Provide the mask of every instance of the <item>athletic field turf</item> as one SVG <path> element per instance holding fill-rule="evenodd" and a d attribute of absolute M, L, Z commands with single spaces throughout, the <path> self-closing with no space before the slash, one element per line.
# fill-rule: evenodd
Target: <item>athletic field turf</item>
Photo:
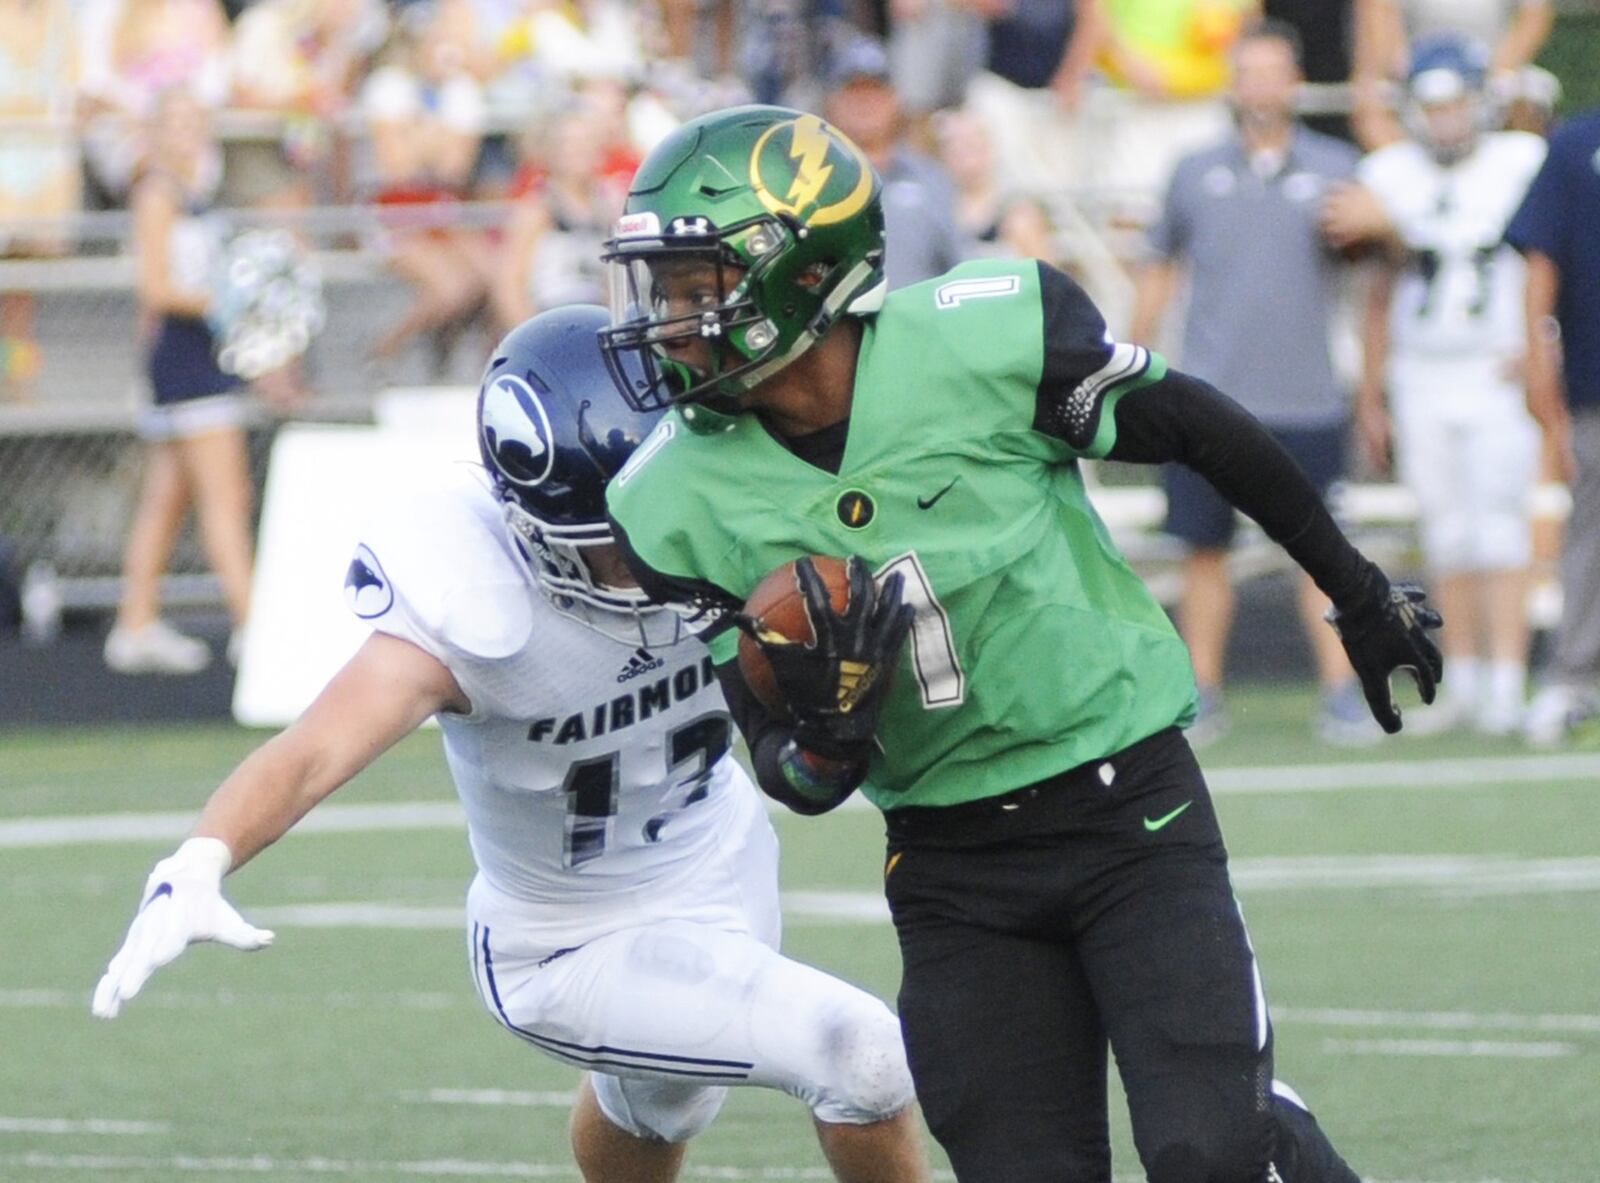
<path fill-rule="evenodd" d="M 458 916 L 470 864 L 434 733 L 414 736 L 312 816 L 311 823 L 229 881 L 231 893 L 249 918 L 279 931 L 276 947 L 257 955 L 200 948 L 161 972 L 115 1023 L 91 1020 L 88 994 L 123 932 L 150 864 L 171 849 L 215 781 L 263 736 L 225 726 L 0 732 L 0 1181 L 577 1179 L 565 1143 L 565 1112 L 577 1077 L 500 1030 L 480 1008 L 468 978 Z M 1596 1183 L 1600 1178 L 1600 750 L 1549 756 L 1473 739 L 1397 740 L 1354 753 L 1319 746 L 1307 736 L 1308 693 L 1261 689 L 1234 698 L 1235 733 L 1205 753 L 1278 1029 L 1279 1075 L 1299 1090 L 1364 1177 L 1394 1183 Z M 852 808 L 821 819 L 781 818 L 789 951 L 892 997 L 898 958 L 878 893 L 881 827 L 874 811 Z M 690 1153 L 687 1180 L 828 1179 L 802 1107 L 786 1097 L 752 1090 L 738 1094 Z M 1116 1123 L 1118 1182 L 1141 1178 L 1120 1111 Z"/>

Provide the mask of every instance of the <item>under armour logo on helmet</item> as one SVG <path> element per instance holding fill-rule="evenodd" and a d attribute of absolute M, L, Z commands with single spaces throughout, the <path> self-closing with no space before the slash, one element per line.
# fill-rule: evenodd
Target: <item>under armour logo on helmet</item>
<path fill-rule="evenodd" d="M 704 236 L 712 233 L 713 227 L 709 219 L 703 216 L 680 216 L 669 222 L 668 233 L 674 235 Z"/>

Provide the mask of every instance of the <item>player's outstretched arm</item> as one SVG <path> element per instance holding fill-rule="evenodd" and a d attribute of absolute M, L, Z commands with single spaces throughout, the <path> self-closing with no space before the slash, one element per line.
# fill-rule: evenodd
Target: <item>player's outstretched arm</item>
<path fill-rule="evenodd" d="M 111 960 L 94 993 L 92 1011 L 101 1018 L 115 1018 L 123 1003 L 137 995 L 151 975 L 194 943 L 210 940 L 247 951 L 267 947 L 274 934 L 248 924 L 222 895 L 221 879 L 283 834 L 308 811 L 437 710 L 469 708 L 453 676 L 441 662 L 410 643 L 378 632 L 371 637 L 294 724 L 247 757 L 213 794 L 188 841 L 151 871 L 124 943 Z"/>
<path fill-rule="evenodd" d="M 1171 370 L 1162 379 L 1122 399 L 1115 408 L 1116 439 L 1107 456 L 1137 463 L 1181 462 L 1207 478 L 1230 503 L 1256 521 L 1309 575 L 1334 604 L 1330 620 L 1336 627 L 1376 719 L 1390 733 L 1400 730 L 1402 718 L 1389 689 L 1389 676 L 1403 668 L 1415 678 L 1424 702 L 1431 702 L 1443 672 L 1441 655 L 1430 633 L 1443 624 L 1419 587 L 1396 586 L 1349 542 L 1296 462 L 1254 417 L 1205 382 Z"/>

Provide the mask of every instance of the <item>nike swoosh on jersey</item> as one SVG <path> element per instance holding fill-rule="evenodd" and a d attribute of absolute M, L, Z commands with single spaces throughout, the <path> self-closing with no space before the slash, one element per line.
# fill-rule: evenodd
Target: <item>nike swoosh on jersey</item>
<path fill-rule="evenodd" d="M 1193 804 L 1192 800 L 1184 803 L 1172 811 L 1155 820 L 1145 816 L 1143 820 L 1144 829 L 1149 832 L 1156 832 L 1162 829 L 1182 814 Z"/>
<path fill-rule="evenodd" d="M 960 477 L 958 476 L 940 490 L 930 497 L 926 498 L 918 496 L 917 503 L 919 509 L 926 510 L 931 508 L 953 488 L 955 484 L 959 482 Z"/>

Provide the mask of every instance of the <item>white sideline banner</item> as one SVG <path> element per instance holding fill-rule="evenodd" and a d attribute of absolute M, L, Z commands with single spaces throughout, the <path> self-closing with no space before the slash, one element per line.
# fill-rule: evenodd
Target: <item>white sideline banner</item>
<path fill-rule="evenodd" d="M 371 631 L 344 606 L 343 580 L 363 527 L 386 494 L 401 492 L 444 471 L 452 462 L 476 458 L 474 433 L 390 427 L 291 425 L 277 433 L 268 467 L 252 591 L 252 611 L 234 689 L 232 713 L 245 726 L 281 727 L 295 720 Z M 472 413 L 470 399 L 461 404 L 470 425 Z"/>

